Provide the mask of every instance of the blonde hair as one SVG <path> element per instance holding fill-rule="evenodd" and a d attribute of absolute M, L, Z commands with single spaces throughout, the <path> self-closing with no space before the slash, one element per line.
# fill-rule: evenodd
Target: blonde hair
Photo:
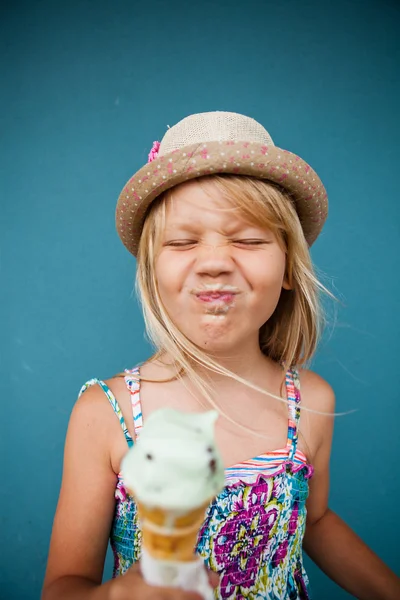
<path fill-rule="evenodd" d="M 277 306 L 272 316 L 260 329 L 259 341 L 262 352 L 274 361 L 282 365 L 284 372 L 291 367 L 306 365 L 314 354 L 320 335 L 323 318 L 319 300 L 320 291 L 330 293 L 318 280 L 314 271 L 309 251 L 295 207 L 288 193 L 272 183 L 250 177 L 226 175 L 213 175 L 200 178 L 198 182 L 207 181 L 212 182 L 221 194 L 246 221 L 271 230 L 276 236 L 286 254 L 286 279 L 291 289 L 283 289 Z M 205 377 L 196 371 L 195 364 L 199 365 L 212 372 L 229 377 L 255 390 L 285 402 L 283 398 L 276 396 L 246 380 L 221 365 L 192 342 L 179 330 L 169 316 L 160 298 L 155 273 L 155 265 L 166 220 L 166 205 L 173 195 L 173 187 L 154 202 L 146 218 L 141 236 L 137 260 L 136 289 L 142 304 L 147 334 L 157 350 L 154 360 L 166 354 L 171 357 L 178 374 L 171 379 L 182 378 L 182 374 L 186 374 L 190 382 L 211 405 L 219 409 L 212 395 L 212 389 Z"/>

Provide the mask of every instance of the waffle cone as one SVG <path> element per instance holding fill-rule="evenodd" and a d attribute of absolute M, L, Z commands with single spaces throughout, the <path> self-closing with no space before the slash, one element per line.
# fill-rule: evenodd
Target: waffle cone
<path fill-rule="evenodd" d="M 138 514 L 141 524 L 143 546 L 152 557 L 156 559 L 172 561 L 185 562 L 196 560 L 195 549 L 199 530 L 203 523 L 205 517 L 205 513 L 208 503 L 190 511 L 183 515 L 178 516 L 172 512 L 157 508 L 149 508 L 137 501 Z"/>

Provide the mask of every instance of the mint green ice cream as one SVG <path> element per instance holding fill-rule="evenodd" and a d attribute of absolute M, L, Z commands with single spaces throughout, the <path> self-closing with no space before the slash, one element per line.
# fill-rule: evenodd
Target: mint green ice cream
<path fill-rule="evenodd" d="M 214 435 L 215 423 L 218 417 L 217 410 L 200 413 L 186 413 L 167 408 L 153 412 L 146 421 L 139 438 L 122 461 L 122 473 L 125 485 L 138 501 L 150 508 L 157 508 L 182 514 L 199 507 L 212 500 L 223 488 L 225 479 L 223 462 L 215 443 Z"/>

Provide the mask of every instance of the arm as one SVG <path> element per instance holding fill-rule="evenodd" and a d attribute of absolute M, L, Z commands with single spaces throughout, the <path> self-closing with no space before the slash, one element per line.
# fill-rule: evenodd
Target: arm
<path fill-rule="evenodd" d="M 110 463 L 110 442 L 118 433 L 118 420 L 114 418 L 101 391 L 97 386 L 86 391 L 78 401 L 73 410 L 69 424 L 65 447 L 62 485 L 54 522 L 42 599 L 46 600 L 76 598 L 92 598 L 90 592 L 101 584 L 104 563 L 114 508 L 114 493 L 116 477 Z M 99 600 L 108 596 L 98 595 Z"/>
<path fill-rule="evenodd" d="M 304 549 L 310 557 L 329 577 L 355 597 L 361 600 L 398 600 L 400 596 L 400 581 L 396 576 L 381 560 L 352 530 L 344 521 L 328 508 L 319 520 L 307 526 L 304 542 Z"/>
<path fill-rule="evenodd" d="M 329 466 L 334 418 L 317 415 L 313 415 L 313 426 L 323 433 L 314 460 L 314 475 L 310 482 L 310 492 L 307 504 L 307 523 L 303 546 L 310 558 L 335 582 L 354 596 L 362 600 L 395 600 L 400 598 L 400 581 L 396 576 L 366 544 L 348 527 L 344 521 L 328 508 L 329 480 Z M 333 391 L 327 383 L 318 378 L 318 383 L 312 390 L 313 395 L 319 396 L 319 409 L 333 414 L 335 405 Z M 313 402 L 313 408 L 317 408 L 316 403 Z"/>
<path fill-rule="evenodd" d="M 202 600 L 198 594 L 170 588 L 155 588 L 144 582 L 137 564 L 128 570 L 126 574 L 102 585 L 103 568 L 115 504 L 114 497 L 116 473 L 119 469 L 119 457 L 128 449 L 122 431 L 102 391 L 97 386 L 87 390 L 77 402 L 71 415 L 65 447 L 63 477 L 60 495 L 54 522 L 46 574 L 42 594 L 42 600 L 152 600 Z M 118 448 L 112 453 L 112 447 Z"/>

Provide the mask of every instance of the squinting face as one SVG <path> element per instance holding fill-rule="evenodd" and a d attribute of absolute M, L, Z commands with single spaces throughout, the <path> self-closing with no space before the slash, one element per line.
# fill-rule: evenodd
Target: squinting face
<path fill-rule="evenodd" d="M 170 317 L 181 332 L 193 342 L 204 350 L 215 354 L 240 353 L 247 349 L 258 347 L 259 329 L 272 315 L 277 305 L 283 287 L 287 288 L 285 277 L 286 256 L 273 233 L 244 221 L 211 181 L 199 183 L 195 181 L 182 184 L 174 190 L 173 197 L 167 204 L 165 229 L 163 233 L 162 246 L 155 265 L 159 292 L 162 302 Z"/>

